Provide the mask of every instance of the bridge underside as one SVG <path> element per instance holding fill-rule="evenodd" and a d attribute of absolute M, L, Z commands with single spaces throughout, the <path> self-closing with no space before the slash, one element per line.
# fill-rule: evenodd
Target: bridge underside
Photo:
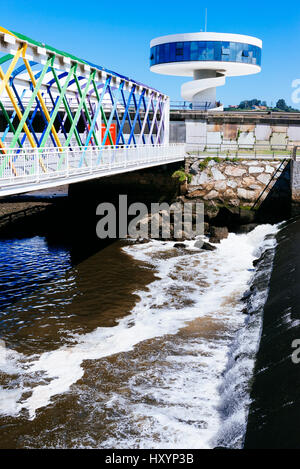
<path fill-rule="evenodd" d="M 169 145 L 169 98 L 156 90 L 127 77 L 16 33 L 0 28 L 0 195 L 5 195 L 84 180 L 109 174 L 147 167 L 183 159 L 183 148 Z"/>

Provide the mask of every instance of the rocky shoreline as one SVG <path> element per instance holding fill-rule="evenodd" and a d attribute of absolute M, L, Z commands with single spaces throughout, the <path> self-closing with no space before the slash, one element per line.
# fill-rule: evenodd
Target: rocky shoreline
<path fill-rule="evenodd" d="M 57 206 L 57 204 L 67 197 L 67 186 L 63 186 L 47 190 L 40 191 L 2 198 L 0 201 L 0 236 L 21 235 L 24 230 L 27 231 L 27 228 L 31 221 L 35 221 L 37 217 L 44 218 L 49 211 Z"/>
<path fill-rule="evenodd" d="M 203 202 L 204 214 L 204 226 L 201 226 L 197 233 L 196 216 L 194 212 L 192 216 L 192 229 L 188 232 L 182 231 L 179 236 L 175 236 L 174 220 L 177 211 L 182 213 L 184 204 L 189 201 L 183 196 L 179 196 L 176 200 L 175 208 L 170 210 L 170 214 L 167 210 L 161 210 L 157 213 L 147 215 L 138 223 L 137 228 L 143 229 L 142 233 L 148 233 L 145 237 L 132 238 L 139 243 L 144 243 L 148 242 L 152 239 L 163 241 L 175 241 L 174 247 L 185 248 L 184 241 L 189 241 L 197 238 L 198 247 L 200 248 L 200 238 L 206 237 L 208 242 L 202 241 L 202 249 L 211 250 L 216 249 L 212 244 L 220 243 L 222 239 L 226 239 L 230 232 L 239 233 L 248 233 L 265 220 L 257 221 L 255 212 L 250 210 L 240 208 L 236 209 L 230 209 L 213 202 L 209 204 Z M 157 227 L 157 229 L 153 231 L 153 227 Z"/>

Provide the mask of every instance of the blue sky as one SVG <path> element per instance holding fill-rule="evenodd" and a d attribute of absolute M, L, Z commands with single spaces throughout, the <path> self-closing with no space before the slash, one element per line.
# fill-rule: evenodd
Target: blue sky
<path fill-rule="evenodd" d="M 186 78 L 160 76 L 149 71 L 149 43 L 152 38 L 162 35 L 184 32 L 197 32 L 204 28 L 205 7 L 208 7 L 208 31 L 238 33 L 257 36 L 263 40 L 262 74 L 246 77 L 228 78 L 226 85 L 217 89 L 217 97 L 225 104 L 237 104 L 244 99 L 259 98 L 275 103 L 280 98 L 284 98 L 288 103 L 300 108 L 300 104 L 294 105 L 291 101 L 292 81 L 300 78 L 300 0 L 294 0 L 277 3 L 273 1 L 257 0 L 250 1 L 244 0 L 235 1 L 216 0 L 212 2 L 195 0 L 183 1 L 171 0 L 131 2 L 115 0 L 111 2 L 98 0 L 82 1 L 54 0 L 50 1 L 24 0 L 9 0 L 9 2 L 1 2 L 1 26 L 14 30 L 89 60 L 153 86 L 168 94 L 175 100 L 180 99 L 180 87 Z"/>

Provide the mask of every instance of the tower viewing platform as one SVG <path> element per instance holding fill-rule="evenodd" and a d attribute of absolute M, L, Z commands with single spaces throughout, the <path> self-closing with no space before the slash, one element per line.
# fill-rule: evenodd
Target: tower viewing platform
<path fill-rule="evenodd" d="M 184 101 L 189 101 L 193 103 L 194 108 L 217 109 L 223 110 L 221 106 L 217 106 L 216 99 L 216 87 L 224 85 L 226 77 L 256 74 L 261 71 L 261 63 L 262 41 L 254 37 L 236 34 L 203 32 L 191 33 L 169 35 L 153 39 L 150 44 L 150 70 L 160 74 L 193 77 L 194 80 L 183 84 L 181 88 L 181 95 Z"/>

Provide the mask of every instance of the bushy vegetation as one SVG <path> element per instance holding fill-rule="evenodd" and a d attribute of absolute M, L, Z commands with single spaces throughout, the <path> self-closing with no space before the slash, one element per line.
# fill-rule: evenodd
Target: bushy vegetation
<path fill-rule="evenodd" d="M 192 179 L 192 175 L 188 173 L 185 172 L 184 168 L 180 168 L 180 169 L 175 171 L 172 175 L 172 178 L 176 179 L 181 183 L 187 182 L 190 183 Z"/>
<path fill-rule="evenodd" d="M 214 162 L 219 163 L 223 161 L 223 159 L 218 157 L 206 157 L 204 160 L 199 163 L 199 169 L 201 170 L 205 170 L 207 167 L 209 162 L 212 161 L 216 161 Z"/>

